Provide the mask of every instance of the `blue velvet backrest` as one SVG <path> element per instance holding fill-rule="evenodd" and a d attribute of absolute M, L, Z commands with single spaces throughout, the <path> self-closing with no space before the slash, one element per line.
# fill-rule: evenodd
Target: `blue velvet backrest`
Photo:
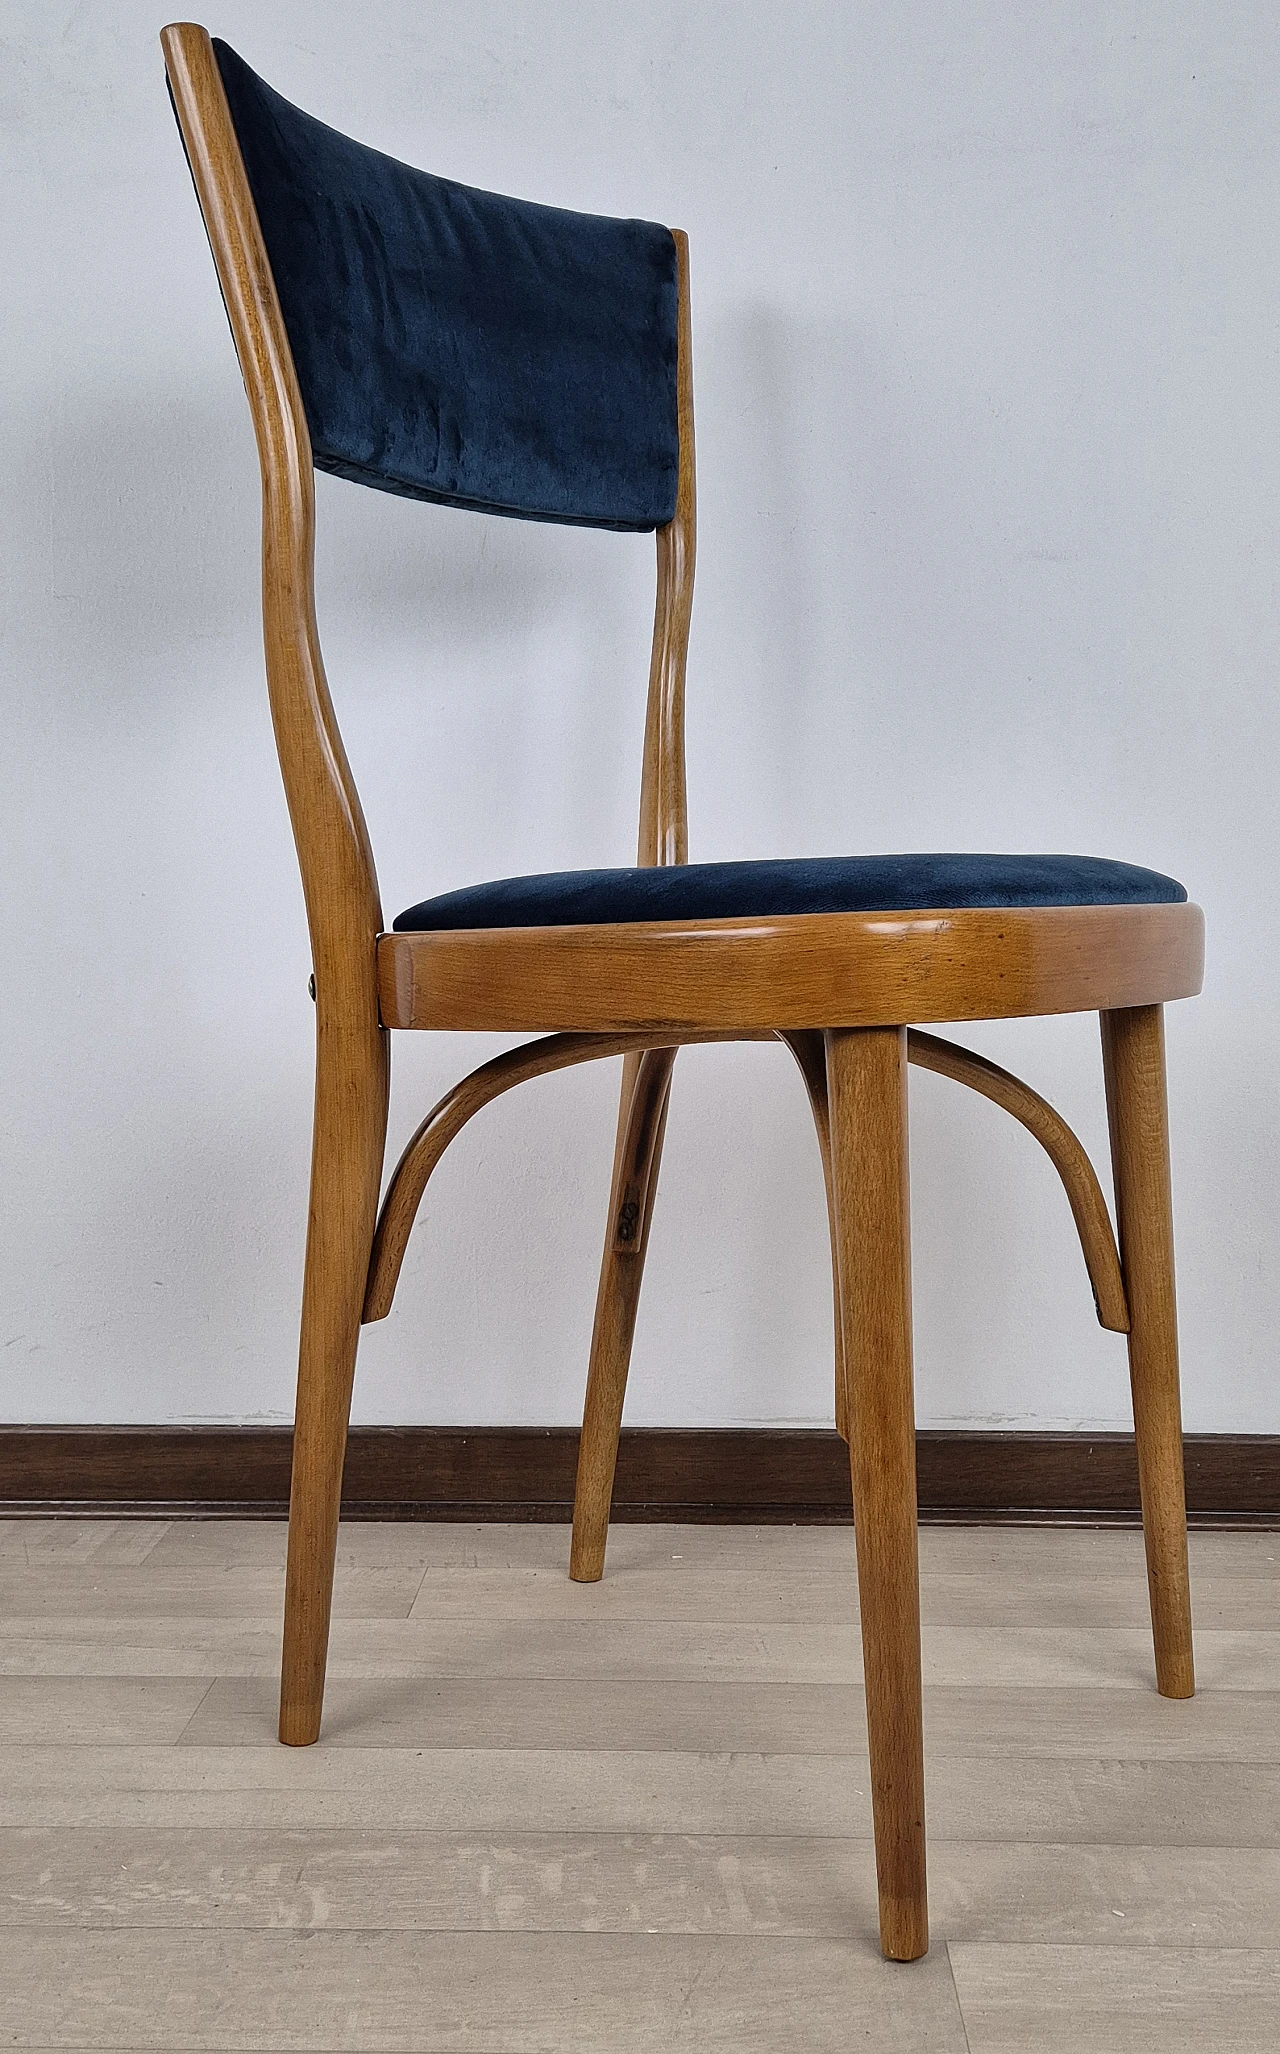
<path fill-rule="evenodd" d="M 213 45 L 289 334 L 317 468 L 402 495 L 519 517 L 626 530 L 652 530 L 673 518 L 677 486 L 677 258 L 672 233 L 654 224 L 579 214 L 485 193 L 421 172 L 342 136 L 278 96 L 225 42 Z"/>

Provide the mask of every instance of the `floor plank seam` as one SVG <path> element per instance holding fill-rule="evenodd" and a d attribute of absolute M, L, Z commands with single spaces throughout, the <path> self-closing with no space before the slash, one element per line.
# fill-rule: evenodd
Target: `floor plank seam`
<path fill-rule="evenodd" d="M 950 1981 L 955 2000 L 956 2010 L 964 2040 L 965 2054 L 972 2054 L 972 2051 L 967 2022 L 964 2015 L 964 2008 L 961 2000 L 952 1957 L 950 1940 L 946 1940 L 944 1944 Z"/>
<path fill-rule="evenodd" d="M 181 1745 L 185 1735 L 195 1720 L 220 1679 L 216 1675 L 209 1680 L 208 1687 L 202 1694 L 198 1703 L 194 1708 L 181 1730 L 169 1744 L 173 1746 Z M 173 1679 L 156 1679 L 179 1681 L 188 1680 L 182 1677 Z"/>

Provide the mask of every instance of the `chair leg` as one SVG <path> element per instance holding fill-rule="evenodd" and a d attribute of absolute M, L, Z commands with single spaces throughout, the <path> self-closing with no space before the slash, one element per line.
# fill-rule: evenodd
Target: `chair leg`
<path fill-rule="evenodd" d="M 1158 1691 L 1167 1697 L 1189 1698 L 1195 1691 L 1187 1549 L 1163 1023 L 1162 1006 L 1105 1011 L 1100 1017 L 1117 1212 L 1118 1238 L 1130 1314 L 1129 1358 Z"/>
<path fill-rule="evenodd" d="M 574 1581 L 589 1582 L 602 1578 L 623 1406 L 664 1134 L 675 1049 L 653 1049 L 625 1062 L 609 1216 L 595 1314 L 577 1473 L 569 1574 Z"/>
<path fill-rule="evenodd" d="M 826 1051 L 854 1506 L 882 1952 L 893 1960 L 916 1960 L 928 1949 L 914 1405 L 912 1365 L 905 1029 L 829 1030 Z"/>
<path fill-rule="evenodd" d="M 789 1046 L 801 1070 L 810 1099 L 819 1143 L 828 1213 L 834 1307 L 834 1411 L 836 1430 L 847 1443 L 849 1436 L 843 1340 L 843 1318 L 840 1294 L 837 1236 L 833 1190 L 830 1128 L 824 1035 L 819 1030 L 787 1030 L 778 1037 Z"/>
<path fill-rule="evenodd" d="M 321 1720 L 341 1490 L 356 1352 L 376 1215 L 387 1124 L 389 1036 L 372 1021 L 340 1025 L 319 1017 L 311 1184 L 294 1435 L 278 1738 L 288 1745 L 309 1745 L 317 1739 Z"/>

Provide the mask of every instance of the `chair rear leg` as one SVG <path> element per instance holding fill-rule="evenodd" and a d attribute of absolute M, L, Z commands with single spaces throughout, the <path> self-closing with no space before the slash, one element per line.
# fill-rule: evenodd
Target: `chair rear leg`
<path fill-rule="evenodd" d="M 905 1028 L 828 1031 L 826 1053 L 852 1477 L 882 1952 L 893 1960 L 916 1960 L 928 1949 L 914 1399 L 912 1361 Z"/>
<path fill-rule="evenodd" d="M 358 1337 L 377 1208 L 387 1123 L 389 1037 L 373 1020 L 339 1026 L 321 1013 L 317 1022 L 317 1065 L 311 1184 L 294 1435 L 278 1738 L 288 1745 L 307 1745 L 317 1740 L 321 1720 L 342 1478 Z"/>
<path fill-rule="evenodd" d="M 577 1473 L 570 1562 L 570 1578 L 586 1583 L 602 1578 L 621 1421 L 669 1100 L 670 1081 L 676 1049 L 653 1049 L 625 1059 L 609 1216 L 595 1314 Z"/>
<path fill-rule="evenodd" d="M 830 1129 L 824 1034 L 818 1030 L 786 1030 L 778 1038 L 789 1046 L 803 1075 L 813 1112 L 821 1156 L 828 1215 L 834 1307 L 834 1412 L 836 1429 L 847 1443 L 849 1436 L 843 1338 L 843 1317 L 840 1294 L 837 1235 L 833 1189 Z"/>
<path fill-rule="evenodd" d="M 1187 1698 L 1195 1691 L 1187 1549 L 1163 1021 L 1160 1005 L 1103 1012 L 1100 1017 L 1117 1212 L 1118 1238 L 1130 1315 L 1129 1354 L 1139 1475 L 1158 1690 L 1167 1697 Z"/>

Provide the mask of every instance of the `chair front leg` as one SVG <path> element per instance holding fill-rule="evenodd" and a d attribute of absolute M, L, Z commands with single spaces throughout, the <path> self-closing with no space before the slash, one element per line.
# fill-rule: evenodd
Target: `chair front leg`
<path fill-rule="evenodd" d="M 928 1949 L 913 1369 L 912 1364 L 905 1028 L 828 1031 L 826 1050 L 850 1444 L 882 1951 L 891 1959 L 915 1960 Z"/>
<path fill-rule="evenodd" d="M 373 1017 L 334 1018 L 321 990 L 317 1023 L 317 1061 L 311 1184 L 294 1433 L 279 1726 L 280 1741 L 293 1746 L 313 1744 L 320 1730 L 342 1481 L 357 1345 L 379 1194 L 387 1123 L 390 1038 Z"/>
<path fill-rule="evenodd" d="M 1128 1341 L 1136 1441 L 1158 1690 L 1168 1698 L 1189 1698 L 1195 1691 L 1187 1549 L 1164 1042 L 1162 1006 L 1105 1011 L 1100 1018 L 1116 1200 L 1118 1239 L 1130 1317 Z"/>
<path fill-rule="evenodd" d="M 624 1400 L 653 1209 L 676 1049 L 651 1049 L 625 1061 L 609 1213 L 594 1322 L 576 1482 L 569 1576 L 588 1583 L 602 1578 Z"/>

